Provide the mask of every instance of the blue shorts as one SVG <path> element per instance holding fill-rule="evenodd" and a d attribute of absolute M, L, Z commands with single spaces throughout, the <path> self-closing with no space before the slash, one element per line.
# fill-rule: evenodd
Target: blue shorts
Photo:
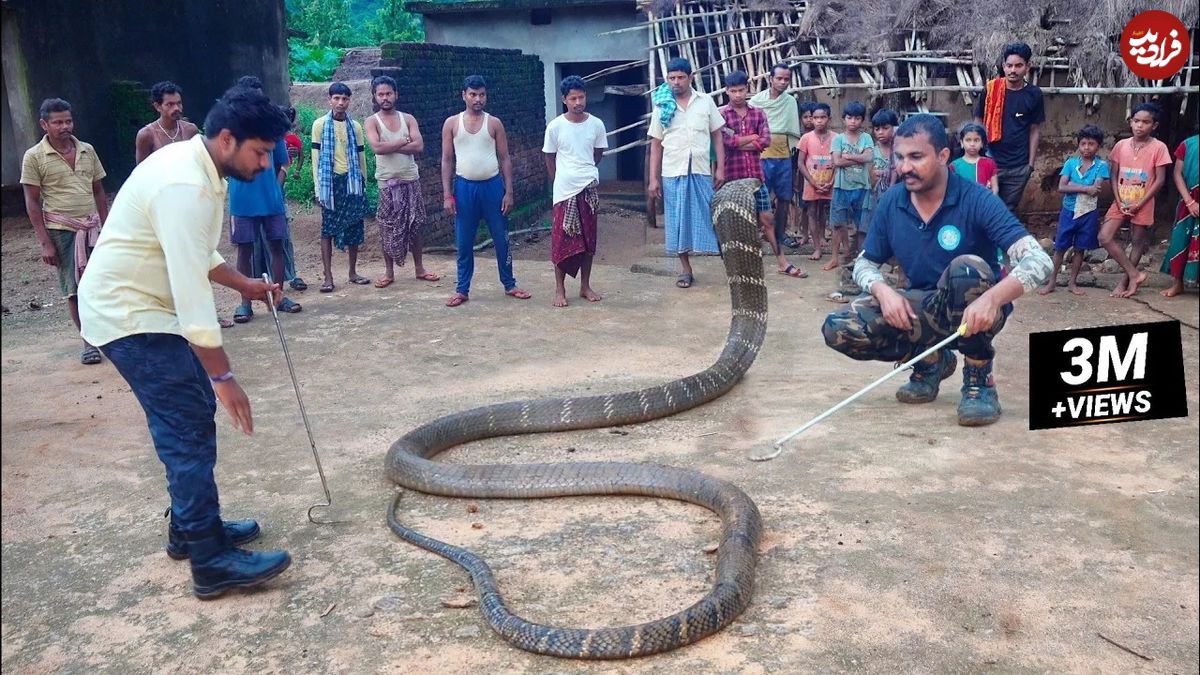
<path fill-rule="evenodd" d="M 254 243 L 257 229 L 261 227 L 267 241 L 287 240 L 289 238 L 287 217 L 285 213 L 265 216 L 231 216 L 230 235 L 231 243 L 238 245 L 250 245 Z"/>
<path fill-rule="evenodd" d="M 772 211 L 772 207 L 768 188 L 764 182 L 756 192 L 756 209 L 758 213 L 770 212 Z"/>
<path fill-rule="evenodd" d="M 764 183 L 777 198 L 786 201 L 791 201 L 793 196 L 793 166 L 790 158 L 781 158 L 779 159 L 762 159 L 761 164 L 765 178 Z"/>
<path fill-rule="evenodd" d="M 1075 219 L 1072 209 L 1063 208 L 1060 213 L 1054 245 L 1055 252 L 1061 252 L 1073 247 L 1078 250 L 1091 250 L 1099 247 L 1098 237 L 1099 219 L 1099 210 L 1094 210 Z"/>
<path fill-rule="evenodd" d="M 868 193 L 868 189 L 843 189 L 834 187 L 829 219 L 830 226 L 835 229 L 849 229 L 858 230 L 862 225 L 864 210 L 864 202 Z"/>

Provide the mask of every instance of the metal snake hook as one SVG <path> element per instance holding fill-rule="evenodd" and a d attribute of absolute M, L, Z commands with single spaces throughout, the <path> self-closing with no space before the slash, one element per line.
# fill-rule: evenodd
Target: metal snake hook
<path fill-rule="evenodd" d="M 894 369 L 857 392 L 819 415 L 774 443 L 772 449 L 762 454 L 750 454 L 746 457 L 752 461 L 761 462 L 773 459 L 782 453 L 784 444 L 808 429 L 899 373 L 911 368 L 923 359 L 939 350 L 965 334 L 966 330 L 965 322 L 954 332 L 928 349 L 905 362 L 897 365 Z"/>
<path fill-rule="evenodd" d="M 278 333 L 286 363 L 293 385 L 302 420 L 306 430 L 322 487 L 326 503 L 310 505 L 306 513 L 309 521 L 314 524 L 335 524 L 347 522 L 328 518 L 320 520 L 313 516 L 314 510 L 319 508 L 328 509 L 332 508 L 332 500 L 312 431 L 301 396 L 300 388 L 298 383 L 282 327 L 278 317 L 276 306 L 272 297 L 267 303 L 270 308 Z M 272 284 L 268 273 L 263 273 L 263 279 L 268 285 Z"/>

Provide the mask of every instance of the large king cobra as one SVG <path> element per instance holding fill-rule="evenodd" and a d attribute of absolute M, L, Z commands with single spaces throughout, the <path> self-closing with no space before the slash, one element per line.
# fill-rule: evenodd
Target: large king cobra
<path fill-rule="evenodd" d="M 554 656 L 587 659 L 615 659 L 660 653 L 695 642 L 724 628 L 750 603 L 761 525 L 758 508 L 744 492 L 732 484 L 692 470 L 648 463 L 606 462 L 501 465 L 451 465 L 430 460 L 447 448 L 477 440 L 509 435 L 575 430 L 631 424 L 662 418 L 714 400 L 729 391 L 753 363 L 766 331 L 767 299 L 754 196 L 760 182 L 748 178 L 727 184 L 713 198 L 713 214 L 733 303 L 731 327 L 718 361 L 702 372 L 653 387 L 618 394 L 505 402 L 447 415 L 416 428 L 392 444 L 386 459 L 387 476 L 398 485 L 425 493 L 462 498 L 536 498 L 588 495 L 637 495 L 678 500 L 709 508 L 723 519 L 715 579 L 711 590 L 695 604 L 673 615 L 643 624 L 599 629 L 560 628 L 532 623 L 512 613 L 504 603 L 489 565 L 472 552 L 425 536 L 401 524 L 396 517 L 399 495 L 388 514 L 389 527 L 402 539 L 458 563 L 470 574 L 487 622 L 506 640 L 521 649 Z"/>

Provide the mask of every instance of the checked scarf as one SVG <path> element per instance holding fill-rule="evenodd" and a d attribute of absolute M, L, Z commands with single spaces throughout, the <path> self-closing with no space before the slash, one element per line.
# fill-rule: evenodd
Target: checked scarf
<path fill-rule="evenodd" d="M 652 101 L 653 105 L 659 108 L 660 120 L 664 129 L 669 126 L 677 110 L 677 104 L 673 93 L 668 84 L 664 82 L 652 93 Z"/>
<path fill-rule="evenodd" d="M 324 121 L 318 167 L 319 186 L 319 201 L 326 209 L 337 210 L 333 198 L 333 162 L 335 147 L 335 140 L 333 111 L 329 111 Z M 364 191 L 364 181 L 358 159 L 357 140 L 353 122 L 348 116 L 346 120 L 347 135 L 348 193 L 352 195 L 362 195 Z"/>
<path fill-rule="evenodd" d="M 582 233 L 579 201 L 581 200 L 587 204 L 594 215 L 599 207 L 599 201 L 597 188 L 598 182 L 594 181 L 582 191 L 568 200 L 564 212 L 562 227 L 564 235 L 571 237 L 577 237 Z"/>

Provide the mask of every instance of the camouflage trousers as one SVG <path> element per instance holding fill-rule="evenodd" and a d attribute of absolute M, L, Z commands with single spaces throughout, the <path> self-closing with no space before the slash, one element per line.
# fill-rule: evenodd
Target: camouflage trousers
<path fill-rule="evenodd" d="M 828 346 L 855 360 L 906 361 L 956 331 L 961 324 L 964 308 L 995 284 L 995 276 L 986 262 L 977 256 L 963 255 L 952 260 L 933 290 L 907 290 L 899 291 L 911 304 L 917 316 L 912 322 L 912 331 L 905 331 L 886 324 L 881 308 L 873 296 L 861 295 L 840 310 L 828 315 L 822 327 L 823 336 Z M 991 360 L 996 355 L 992 342 L 1003 326 L 1013 307 L 1007 304 L 989 330 L 951 343 L 950 348 L 957 349 L 966 357 L 978 360 Z"/>

